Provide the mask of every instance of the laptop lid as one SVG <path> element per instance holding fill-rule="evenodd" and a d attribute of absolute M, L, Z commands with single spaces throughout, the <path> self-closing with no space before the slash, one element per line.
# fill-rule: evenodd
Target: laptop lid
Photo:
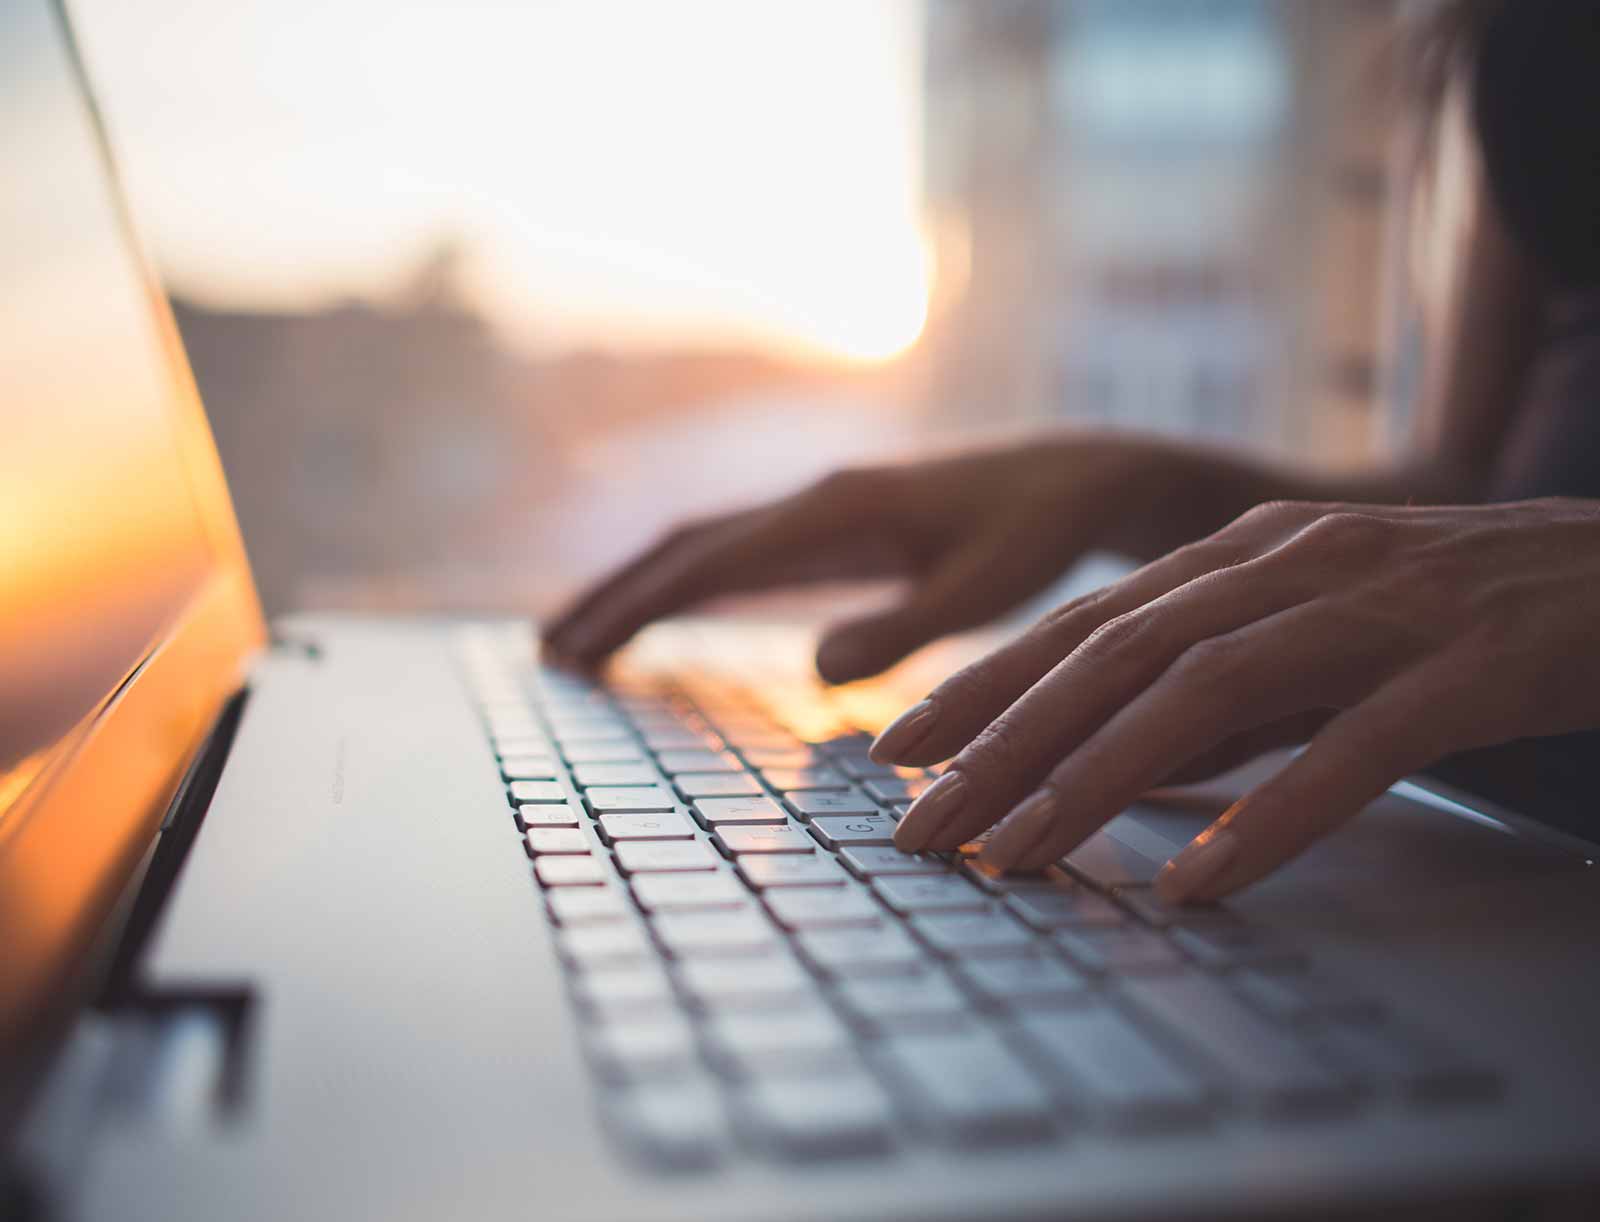
<path fill-rule="evenodd" d="M 51 0 L 21 0 L 0 7 L 0 76 L 7 88 L 0 119 L 0 160 L 11 169 L 0 202 L 0 701 L 0 1060 L 62 984 L 155 834 L 176 786 L 265 632 L 215 449 L 164 296 L 138 247 L 65 16 Z"/>

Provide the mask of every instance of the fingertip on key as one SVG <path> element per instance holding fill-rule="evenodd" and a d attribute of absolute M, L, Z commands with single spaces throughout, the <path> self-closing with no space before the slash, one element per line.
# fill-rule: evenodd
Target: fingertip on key
<path fill-rule="evenodd" d="M 895 829 L 894 844 L 904 852 L 917 852 L 928 846 L 952 821 L 959 812 L 966 795 L 966 780 L 959 772 L 949 771 L 937 778 L 914 803 Z"/>
<path fill-rule="evenodd" d="M 903 762 L 903 755 L 925 739 L 939 718 L 939 706 L 932 698 L 922 700 L 902 713 L 879 734 L 869 749 L 868 754 L 873 761 L 882 764 Z"/>
<path fill-rule="evenodd" d="M 984 864 L 998 870 L 1007 871 L 1017 866 L 1035 849 L 1048 834 L 1056 814 L 1056 796 L 1053 789 L 1046 787 L 1038 790 L 1018 804 L 997 826 L 994 834 L 978 857 Z"/>

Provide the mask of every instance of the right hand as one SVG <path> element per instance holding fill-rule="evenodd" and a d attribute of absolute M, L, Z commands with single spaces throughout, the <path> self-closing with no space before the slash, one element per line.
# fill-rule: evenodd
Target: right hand
<path fill-rule="evenodd" d="M 557 659 L 588 669 L 597 665 L 646 625 L 716 596 L 835 579 L 899 577 L 909 580 L 901 600 L 881 611 L 829 627 L 820 641 L 816 666 L 825 681 L 840 683 L 876 674 L 927 643 L 989 621 L 1044 589 L 1086 550 L 1111 543 L 1126 529 L 1130 506 L 1148 502 L 1137 493 L 1158 464 L 1155 448 L 1122 438 L 1064 436 L 1031 439 L 1006 447 L 899 465 L 843 469 L 776 503 L 679 526 L 630 563 L 592 588 L 545 630 L 545 647 Z"/>

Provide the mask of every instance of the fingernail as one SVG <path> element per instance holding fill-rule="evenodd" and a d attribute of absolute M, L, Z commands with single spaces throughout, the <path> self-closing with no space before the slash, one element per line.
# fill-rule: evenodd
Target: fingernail
<path fill-rule="evenodd" d="M 1183 902 L 1214 881 L 1228 868 L 1237 855 L 1239 844 L 1235 833 L 1224 827 L 1205 832 L 1165 865 L 1155 880 L 1156 889 L 1162 898 L 1173 903 Z"/>
<path fill-rule="evenodd" d="M 966 781 L 959 772 L 947 772 L 938 778 L 914 803 L 895 829 L 894 839 L 896 847 L 906 852 L 918 852 L 935 838 L 959 811 L 966 795 Z"/>
<path fill-rule="evenodd" d="M 1017 805 L 999 824 L 994 835 L 979 855 L 982 862 L 999 870 L 1007 870 L 1025 857 L 1044 837 L 1054 821 L 1057 811 L 1056 794 L 1051 788 L 1042 788 Z"/>
<path fill-rule="evenodd" d="M 938 716 L 938 706 L 930 699 L 925 699 L 904 712 L 879 734 L 869 749 L 869 758 L 878 763 L 894 763 L 898 756 L 921 741 L 931 729 Z"/>

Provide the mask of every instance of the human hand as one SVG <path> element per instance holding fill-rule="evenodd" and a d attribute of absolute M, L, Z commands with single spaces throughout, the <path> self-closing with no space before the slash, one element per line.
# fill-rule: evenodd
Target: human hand
<path fill-rule="evenodd" d="M 1259 879 L 1355 813 L 1397 780 L 1455 751 L 1600 726 L 1600 501 L 1547 500 L 1481 507 L 1408 508 L 1280 503 L 1261 505 L 1225 528 L 1049 615 L 1022 637 L 953 675 L 883 732 L 871 750 L 879 761 L 926 765 L 955 756 L 896 828 L 902 850 L 951 850 L 1000 821 L 980 859 L 1000 869 L 1034 870 L 1059 859 L 1151 787 L 1224 768 L 1269 748 L 1309 740 L 1306 750 L 1233 806 L 1168 864 L 1156 884 L 1171 901 L 1213 899 Z"/>
<path fill-rule="evenodd" d="M 903 576 L 909 582 L 902 600 L 879 612 L 829 628 L 820 642 L 816 665 L 825 679 L 840 683 L 874 674 L 941 636 L 982 624 L 1045 588 L 1085 550 L 1106 544 L 1131 515 L 1126 506 L 1141 503 L 1139 489 L 1162 476 L 1160 451 L 1132 439 L 1058 434 L 1031 438 L 1022 444 L 901 465 L 843 470 L 773 504 L 682 526 L 584 595 L 545 631 L 545 643 L 552 656 L 586 668 L 596 665 L 647 624 L 719 595 L 836 579 Z"/>

